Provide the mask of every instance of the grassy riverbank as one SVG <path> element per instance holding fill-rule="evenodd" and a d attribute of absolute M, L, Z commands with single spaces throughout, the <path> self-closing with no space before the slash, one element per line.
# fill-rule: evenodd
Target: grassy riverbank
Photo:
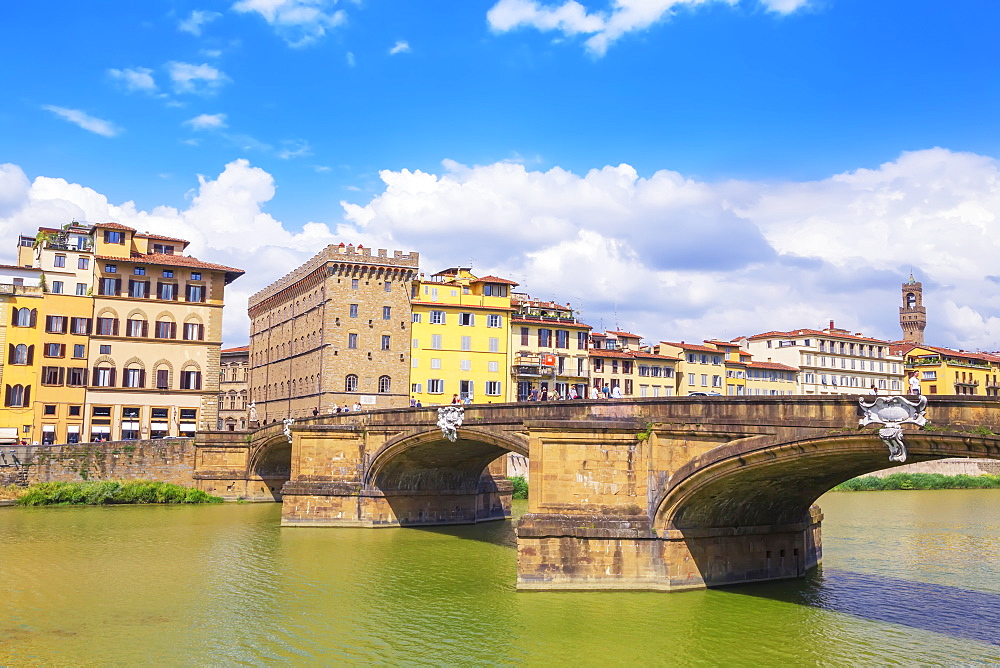
<path fill-rule="evenodd" d="M 71 483 L 60 482 L 35 484 L 25 488 L 11 487 L 0 489 L 0 498 L 13 499 L 21 506 L 65 505 L 167 504 L 219 503 L 223 500 L 199 490 L 168 483 L 148 481 L 96 481 Z"/>
<path fill-rule="evenodd" d="M 932 473 L 895 473 L 882 478 L 873 476 L 865 476 L 852 479 L 834 487 L 832 491 L 868 491 L 913 490 L 970 489 L 1000 489 L 1000 476 L 990 475 L 948 475 Z"/>
<path fill-rule="evenodd" d="M 510 480 L 513 486 L 513 499 L 528 499 L 528 481 L 522 476 L 512 476 Z"/>

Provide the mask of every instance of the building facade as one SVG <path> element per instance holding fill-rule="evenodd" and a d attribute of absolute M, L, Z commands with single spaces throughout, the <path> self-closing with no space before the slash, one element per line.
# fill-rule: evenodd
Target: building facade
<path fill-rule="evenodd" d="M 556 396 L 568 396 L 572 387 L 579 396 L 586 396 L 590 375 L 589 341 L 591 327 L 579 321 L 570 305 L 531 299 L 528 294 L 516 293 L 512 296 L 511 305 L 514 310 L 511 316 L 510 341 L 511 358 L 508 401 L 523 401 L 529 398 L 532 390 L 545 391 Z"/>
<path fill-rule="evenodd" d="M 917 371 L 921 386 L 921 392 L 926 395 L 950 394 L 959 395 L 1000 396 L 1000 357 L 993 354 L 955 350 L 923 344 L 915 345 L 910 344 L 899 346 L 899 352 L 903 358 L 907 372 Z"/>
<path fill-rule="evenodd" d="M 202 261 L 184 254 L 188 241 L 144 233 L 118 223 L 70 224 L 60 228 L 40 228 L 35 237 L 21 235 L 18 246 L 18 264 L 38 270 L 41 293 L 31 316 L 37 371 L 36 391 L 29 401 L 32 415 L 30 441 L 52 443 L 187 436 L 217 426 L 218 371 L 225 286 L 243 274 L 242 270 Z M 4 410 L 15 408 L 13 395 Z"/>
<path fill-rule="evenodd" d="M 40 269 L 5 265 L 0 268 L 0 295 L 4 307 L 0 316 L 0 335 L 4 352 L 0 369 L 0 382 L 4 390 L 4 401 L 0 417 L 0 427 L 16 430 L 19 438 L 31 440 L 36 434 L 33 401 L 38 390 L 42 355 L 42 343 L 40 322 L 44 324 L 45 311 Z"/>
<path fill-rule="evenodd" d="M 424 406 L 451 403 L 457 401 L 482 403 L 507 401 L 510 378 L 511 290 L 518 283 L 494 276 L 476 277 L 469 268 L 448 268 L 426 279 L 422 275 L 412 283 L 412 326 L 410 384 L 410 398 Z"/>
<path fill-rule="evenodd" d="M 244 430 L 248 428 L 248 417 L 250 377 L 249 346 L 221 349 L 220 361 L 217 429 L 228 431 Z"/>
<path fill-rule="evenodd" d="M 676 357 L 641 347 L 641 337 L 628 332 L 609 330 L 602 333 L 592 333 L 590 353 L 593 387 L 600 392 L 606 387 L 615 395 L 616 388 L 623 398 L 673 396 L 676 390 L 675 373 Z"/>
<path fill-rule="evenodd" d="M 407 406 L 411 331 L 410 290 L 417 273 L 419 254 L 395 251 L 391 257 L 386 251 L 341 244 L 328 246 L 313 258 L 250 298 L 247 306 L 251 324 L 249 349 L 250 369 L 250 397 L 262 424 L 284 419 L 311 415 L 315 409 L 325 414 L 345 405 L 352 407 L 356 402 L 367 408 L 389 408 Z"/>
<path fill-rule="evenodd" d="M 901 356 L 891 351 L 889 342 L 865 336 L 838 328 L 832 320 L 829 327 L 822 330 L 806 329 L 767 332 L 740 339 L 741 346 L 752 354 L 755 361 L 781 364 L 799 369 L 796 394 L 865 394 L 873 386 L 882 393 L 898 393 L 905 391 L 903 361 Z"/>

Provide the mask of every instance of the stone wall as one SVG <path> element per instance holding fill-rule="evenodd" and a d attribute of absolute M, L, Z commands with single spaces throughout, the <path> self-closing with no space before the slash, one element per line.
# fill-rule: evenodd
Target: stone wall
<path fill-rule="evenodd" d="M 953 476 L 958 475 L 966 475 L 975 476 L 988 474 L 993 475 L 1000 475 L 1000 461 L 988 459 L 955 458 L 914 463 L 874 472 L 867 475 L 881 478 L 892 474 L 903 473 L 929 473 Z"/>
<path fill-rule="evenodd" d="M 153 480 L 194 487 L 195 451 L 194 438 L 177 439 L 136 440 L 42 446 L 16 446 L 4 447 L 9 459 L 11 449 L 20 461 L 28 466 L 27 483 L 56 482 L 78 482 L 88 480 Z M 4 469 L 8 475 L 15 473 L 12 469 Z"/>

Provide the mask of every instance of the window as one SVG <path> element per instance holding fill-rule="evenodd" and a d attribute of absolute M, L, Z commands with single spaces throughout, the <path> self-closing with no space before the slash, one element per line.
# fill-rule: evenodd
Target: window
<path fill-rule="evenodd" d="M 555 347 L 564 349 L 569 347 L 568 343 L 569 337 L 569 332 L 565 330 L 556 330 L 556 343 Z"/>
<path fill-rule="evenodd" d="M 387 375 L 381 375 L 378 380 L 378 393 L 389 393 L 391 390 L 391 377 Z"/>
<path fill-rule="evenodd" d="M 117 265 L 113 264 L 107 264 L 105 267 L 105 273 L 117 273 Z"/>
<path fill-rule="evenodd" d="M 381 350 L 386 351 L 391 350 L 391 335 L 381 335 Z"/>
<path fill-rule="evenodd" d="M 495 361 L 491 361 L 489 362 L 488 363 L 488 372 L 494 373 L 499 371 L 499 363 Z"/>
<path fill-rule="evenodd" d="M 194 436 L 197 426 L 196 422 L 197 418 L 197 409 L 180 409 L 179 435 L 184 436 Z"/>
<path fill-rule="evenodd" d="M 118 296 L 120 293 L 121 279 L 115 278 L 101 278 L 99 284 L 99 295 L 110 296 Z"/>
<path fill-rule="evenodd" d="M 45 405 L 43 413 L 45 415 L 56 415 L 56 405 Z"/>
<path fill-rule="evenodd" d="M 89 258 L 84 257 L 80 257 L 78 260 L 78 269 L 84 270 L 89 269 Z"/>
<path fill-rule="evenodd" d="M 422 393 L 422 384 L 420 383 L 412 383 L 411 386 L 411 392 L 417 394 Z"/>
<path fill-rule="evenodd" d="M 443 379 L 429 379 L 427 382 L 427 392 L 430 394 L 444 394 L 444 383 Z"/>
<path fill-rule="evenodd" d="M 147 298 L 149 291 L 149 283 L 146 281 L 141 281 L 129 280 L 129 297 L 136 298 Z"/>
<path fill-rule="evenodd" d="M 186 287 L 186 302 L 205 302 L 205 286 L 188 284 Z"/>
<path fill-rule="evenodd" d="M 201 372 L 196 370 L 185 370 L 181 372 L 181 385 L 180 389 L 195 390 L 201 390 Z"/>
<path fill-rule="evenodd" d="M 79 296 L 85 296 L 87 293 L 87 283 L 76 283 L 76 290 L 75 294 Z"/>
<path fill-rule="evenodd" d="M 174 271 L 171 269 L 164 269 L 162 272 L 162 276 L 166 278 L 172 278 L 174 275 Z"/>
<path fill-rule="evenodd" d="M 548 329 L 538 329 L 538 347 L 551 347 L 552 330 Z"/>
<path fill-rule="evenodd" d="M 464 360 L 460 360 L 460 369 L 463 371 L 471 371 L 472 361 L 467 359 L 462 359 Z"/>
<path fill-rule="evenodd" d="M 349 304 L 349 317 L 354 318 L 358 318 L 359 308 L 359 304 Z"/>
<path fill-rule="evenodd" d="M 499 338 L 495 337 L 491 337 L 489 340 L 489 352 L 499 352 Z"/>
<path fill-rule="evenodd" d="M 91 319 L 83 317 L 72 317 L 70 320 L 70 334 L 85 335 L 90 333 L 91 327 Z"/>
<path fill-rule="evenodd" d="M 348 333 L 348 349 L 357 349 L 358 345 L 358 333 Z"/>
<path fill-rule="evenodd" d="M 37 309 L 20 308 L 20 309 L 15 308 L 13 311 L 12 324 L 17 327 L 34 327 L 36 323 L 37 313 Z"/>
<path fill-rule="evenodd" d="M 442 349 L 442 335 L 436 334 L 431 336 L 431 349 L 439 350 Z"/>
<path fill-rule="evenodd" d="M 354 374 L 348 374 L 345 378 L 345 392 L 356 392 L 358 388 L 358 376 Z"/>
<path fill-rule="evenodd" d="M 192 272 L 190 276 L 191 281 L 192 280 L 202 280 L 202 273 L 200 272 Z"/>
<path fill-rule="evenodd" d="M 388 281 L 384 282 L 384 291 L 387 292 L 391 292 L 392 286 L 392 285 L 391 281 Z"/>
<path fill-rule="evenodd" d="M 703 386 L 707 386 L 708 384 L 708 375 L 706 374 L 701 374 L 701 385 Z"/>
<path fill-rule="evenodd" d="M 176 339 L 176 323 L 169 321 L 155 321 L 154 337 L 160 339 Z"/>
<path fill-rule="evenodd" d="M 587 349 L 588 339 L 586 332 L 577 332 L 577 349 Z"/>
<path fill-rule="evenodd" d="M 499 381 L 486 381 L 485 388 L 485 394 L 488 396 L 500 396 L 502 391 L 502 383 Z"/>
<path fill-rule="evenodd" d="M 102 345 L 100 346 L 99 347 L 99 352 L 102 356 L 103 355 L 111 354 L 111 346 L 109 345 Z"/>
<path fill-rule="evenodd" d="M 124 235 L 122 232 L 114 230 L 104 230 L 104 239 L 105 243 L 124 244 Z"/>
<path fill-rule="evenodd" d="M 85 344 L 74 344 L 73 349 L 73 358 L 85 358 L 86 356 L 85 348 Z"/>
<path fill-rule="evenodd" d="M 126 336 L 133 337 L 146 337 L 148 334 L 148 324 L 146 320 L 132 319 L 126 320 Z"/>
<path fill-rule="evenodd" d="M 382 316 L 383 320 L 391 320 L 391 306 L 383 306 L 382 312 Z"/>
<path fill-rule="evenodd" d="M 470 351 L 472 348 L 472 336 L 461 336 L 461 350 L 466 351 Z"/>
<path fill-rule="evenodd" d="M 64 357 L 65 353 L 65 345 L 58 343 L 45 343 L 43 348 L 45 357 Z"/>
<path fill-rule="evenodd" d="M 429 322 L 432 324 L 445 324 L 446 320 L 446 315 L 444 311 L 440 311 L 432 310 L 430 313 L 430 317 Z"/>
<path fill-rule="evenodd" d="M 42 368 L 41 381 L 43 385 L 63 385 L 64 369 L 61 367 L 56 367 L 46 366 Z"/>
<path fill-rule="evenodd" d="M 146 271 L 144 267 L 138 267 L 138 266 L 133 269 L 133 274 L 138 276 L 142 276 L 145 275 Z"/>
<path fill-rule="evenodd" d="M 352 289 L 358 289 L 359 287 L 359 279 L 355 278 L 351 280 L 352 286 L 351 284 Z"/>
<path fill-rule="evenodd" d="M 5 406 L 12 407 L 22 407 L 30 404 L 30 386 L 25 386 L 18 384 L 16 385 L 6 385 L 5 392 Z"/>
<path fill-rule="evenodd" d="M 530 331 L 528 327 L 521 326 L 520 331 L 520 342 L 523 347 L 529 345 L 529 337 Z"/>
<path fill-rule="evenodd" d="M 488 284 L 484 284 L 483 292 L 484 296 L 507 297 L 507 285 L 487 283 Z"/>
<path fill-rule="evenodd" d="M 119 328 L 118 320 L 116 318 L 106 317 L 98 317 L 96 320 L 95 332 L 97 335 L 112 336 L 117 336 Z"/>
<path fill-rule="evenodd" d="M 430 368 L 433 369 L 440 369 L 441 367 L 441 360 L 438 358 L 433 358 L 431 359 Z"/>
<path fill-rule="evenodd" d="M 52 283 L 51 293 L 56 294 L 63 294 L 64 290 L 64 281 L 55 281 L 55 279 Z"/>
<path fill-rule="evenodd" d="M 414 323 L 418 323 L 422 322 L 422 314 L 418 313 L 412 313 L 411 317 L 411 321 Z"/>
<path fill-rule="evenodd" d="M 156 369 L 156 389 L 169 389 L 169 369 L 165 368 Z M 154 417 L 155 415 L 155 409 L 154 411 Z"/>
<path fill-rule="evenodd" d="M 145 387 L 145 371 L 140 368 L 128 368 L 124 370 L 123 386 L 127 388 L 141 388 Z"/>
<path fill-rule="evenodd" d="M 66 385 L 79 387 L 86 385 L 86 374 L 87 370 L 84 368 L 67 368 Z M 70 415 L 79 415 L 79 406 L 70 406 Z M 77 413 L 73 413 L 73 409 L 77 409 Z"/>
<path fill-rule="evenodd" d="M 175 300 L 177 296 L 177 285 L 174 283 L 169 283 L 157 282 L 157 298 L 163 300 Z"/>
<path fill-rule="evenodd" d="M 492 328 L 502 328 L 502 315 L 491 314 L 487 315 L 486 322 L 486 326 Z"/>
<path fill-rule="evenodd" d="M 474 318 L 474 314 L 470 313 L 459 313 L 459 326 L 474 326 L 475 319 Z"/>
<path fill-rule="evenodd" d="M 115 382 L 115 369 L 110 367 L 95 367 L 93 374 L 93 385 L 97 387 L 113 387 Z"/>
<path fill-rule="evenodd" d="M 722 387 L 722 376 L 720 375 L 713 375 L 712 380 L 712 386 L 715 387 Z"/>
<path fill-rule="evenodd" d="M 937 376 L 936 371 L 923 371 L 921 375 L 922 380 L 932 380 L 937 381 Z"/>
<path fill-rule="evenodd" d="M 184 323 L 183 332 L 183 340 L 204 340 L 204 324 L 190 322 L 188 323 Z"/>
<path fill-rule="evenodd" d="M 68 318 L 64 316 L 50 315 L 46 317 L 45 331 L 48 333 L 67 333 Z"/>

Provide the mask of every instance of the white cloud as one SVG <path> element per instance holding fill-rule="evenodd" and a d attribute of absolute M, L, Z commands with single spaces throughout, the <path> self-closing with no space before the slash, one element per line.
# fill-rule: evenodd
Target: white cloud
<path fill-rule="evenodd" d="M 809 182 L 702 182 L 665 170 L 643 177 L 628 165 L 608 166 L 579 175 L 556 167 L 543 172 L 507 162 L 472 167 L 449 161 L 438 174 L 406 170 L 381 172 L 384 190 L 360 205 L 343 202 L 344 218 L 331 226 L 309 222 L 296 232 L 264 211 L 277 189 L 271 175 L 241 159 L 228 164 L 216 178 L 200 177 L 187 207 L 138 210 L 132 202 L 114 204 L 90 188 L 43 176 L 30 182 L 18 166 L 0 165 L 0 237 L 9 239 L 22 232 L 71 220 L 117 221 L 143 230 L 191 239 L 194 255 L 249 271 L 227 291 L 225 338 L 232 345 L 247 341 L 245 298 L 301 263 L 325 244 L 343 242 L 421 253 L 424 272 L 471 261 L 476 271 L 511 277 L 534 296 L 571 303 L 594 328 L 624 328 L 654 340 L 729 338 L 768 330 L 824 326 L 832 318 L 840 326 L 882 338 L 897 339 L 900 287 L 912 267 L 922 282 L 929 318 L 928 341 L 939 345 L 993 350 L 1000 349 L 1000 275 L 995 259 L 1000 253 L 1000 162 L 985 156 L 934 149 L 906 153 L 876 168 L 856 170 Z"/>
<path fill-rule="evenodd" d="M 178 24 L 178 30 L 189 33 L 196 36 L 202 35 L 202 26 L 222 16 L 220 13 L 211 11 L 193 10 L 187 19 L 182 20 Z"/>
<path fill-rule="evenodd" d="M 491 29 L 497 32 L 506 32 L 523 27 L 531 27 L 543 32 L 556 31 L 566 36 L 591 35 L 585 41 L 585 47 L 594 56 L 602 57 L 611 44 L 628 33 L 644 30 L 659 22 L 669 19 L 677 8 L 688 6 L 692 7 L 713 2 L 720 2 L 731 5 L 737 5 L 740 0 L 612 0 L 606 10 L 592 12 L 575 0 L 569 0 L 557 5 L 548 5 L 536 0 L 499 0 L 487 13 L 487 21 Z M 758 0 L 769 11 L 784 14 L 790 13 L 807 5 L 810 0 Z"/>
<path fill-rule="evenodd" d="M 168 72 L 177 93 L 209 94 L 215 91 L 230 80 L 221 70 L 204 63 L 199 65 L 174 61 L 167 64 Z"/>
<path fill-rule="evenodd" d="M 312 44 L 324 36 L 328 30 L 343 24 L 346 20 L 346 13 L 342 10 L 335 10 L 336 0 L 240 0 L 232 5 L 232 9 L 241 13 L 256 13 L 265 19 L 286 42 L 290 46 L 298 48 Z"/>
<path fill-rule="evenodd" d="M 308 142 L 301 140 L 283 142 L 283 148 L 278 152 L 277 156 L 281 159 L 285 160 L 312 155 L 312 151 Z"/>
<path fill-rule="evenodd" d="M 356 60 L 355 56 L 353 52 L 347 52 L 346 57 L 346 61 L 349 67 L 354 67 L 356 64 Z"/>
<path fill-rule="evenodd" d="M 90 115 L 80 110 L 72 109 L 51 105 L 43 105 L 42 109 L 49 111 L 58 116 L 86 130 L 105 137 L 114 137 L 121 133 L 122 129 L 111 121 L 104 120 Z"/>
<path fill-rule="evenodd" d="M 227 127 L 225 112 L 211 115 L 207 114 L 201 114 L 184 122 L 184 125 L 188 126 L 195 130 L 209 130 L 222 129 Z"/>
<path fill-rule="evenodd" d="M 407 41 L 399 40 L 388 51 L 389 55 L 394 55 L 402 53 L 409 53 L 411 50 L 411 48 Z"/>
<path fill-rule="evenodd" d="M 153 71 L 147 68 L 137 67 L 138 68 L 114 69 L 109 69 L 108 74 L 129 92 L 138 92 L 154 93 L 158 90 L 154 79 L 152 75 Z"/>

